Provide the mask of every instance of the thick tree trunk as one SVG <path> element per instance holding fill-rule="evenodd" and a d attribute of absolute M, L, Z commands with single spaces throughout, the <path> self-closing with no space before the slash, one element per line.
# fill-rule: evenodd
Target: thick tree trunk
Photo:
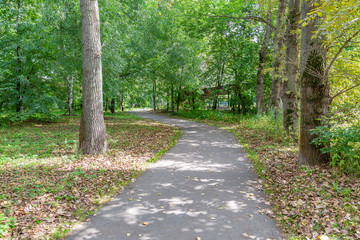
<path fill-rule="evenodd" d="M 102 72 L 101 57 L 100 26 L 99 17 L 98 0 L 80 0 L 81 13 L 82 19 L 82 49 L 83 71 L 83 105 L 80 125 L 79 148 L 80 151 L 85 154 L 95 154 L 104 153 L 107 149 L 107 138 L 103 112 Z"/>
<path fill-rule="evenodd" d="M 264 91 L 264 75 L 266 64 L 266 60 L 268 52 L 268 47 L 269 47 L 272 30 L 270 26 L 266 24 L 265 34 L 260 52 L 259 53 L 259 65 L 257 73 L 257 80 L 256 101 L 256 105 L 257 113 L 261 113 L 265 112 L 265 108 Z M 270 23 L 272 18 L 271 11 L 271 10 L 269 10 L 267 19 Z"/>
<path fill-rule="evenodd" d="M 111 101 L 110 109 L 111 113 L 113 113 L 114 115 L 115 111 L 115 98 L 112 98 Z"/>
<path fill-rule="evenodd" d="M 69 77 L 68 75 L 67 80 L 67 86 L 68 100 L 68 104 L 67 104 L 68 110 L 68 114 L 70 117 L 73 113 L 72 105 L 73 103 L 73 77 Z"/>
<path fill-rule="evenodd" d="M 285 131 L 289 134 L 293 135 L 297 132 L 298 128 L 298 110 L 297 87 L 297 78 L 299 66 L 299 60 L 298 62 L 299 52 L 299 45 L 297 33 L 295 31 L 299 28 L 300 12 L 300 0 L 289 0 L 289 11 L 287 20 L 286 43 L 286 52 L 285 65 L 286 79 L 284 80 L 282 97 L 283 95 L 283 126 Z"/>
<path fill-rule="evenodd" d="M 281 101 L 281 91 L 283 75 L 282 71 L 284 59 L 283 49 L 284 43 L 284 28 L 285 30 L 284 18 L 286 7 L 286 0 L 279 0 L 279 6 L 278 10 L 276 28 L 277 26 L 277 32 L 274 40 L 275 44 L 274 49 L 274 56 L 273 69 L 274 67 L 273 76 L 271 90 L 270 102 L 270 106 L 274 109 L 277 115 L 280 105 Z"/>
<path fill-rule="evenodd" d="M 299 154 L 299 163 L 313 165 L 328 163 L 329 159 L 329 154 L 324 154 L 319 150 L 324 146 L 318 146 L 311 143 L 316 136 L 316 135 L 311 134 L 311 130 L 324 124 L 323 117 L 327 117 L 328 115 L 330 104 L 330 88 L 327 75 L 326 74 L 326 55 L 327 51 L 324 45 L 324 39 L 320 36 L 314 37 L 314 32 L 316 32 L 321 21 L 321 18 L 317 17 L 309 23 L 309 24 L 302 28 L 301 39 L 300 85 L 301 105 L 300 141 Z M 302 5 L 302 19 L 306 18 L 308 13 L 314 9 L 314 3 L 321 4 L 321 0 L 303 0 Z"/>

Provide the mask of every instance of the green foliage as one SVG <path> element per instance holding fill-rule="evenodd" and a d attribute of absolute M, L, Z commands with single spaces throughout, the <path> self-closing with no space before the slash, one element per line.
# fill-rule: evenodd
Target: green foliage
<path fill-rule="evenodd" d="M 200 120 L 204 120 L 208 123 L 224 122 L 226 123 L 237 124 L 251 130 L 261 133 L 262 135 L 266 135 L 266 138 L 279 142 L 288 143 L 292 144 L 295 140 L 286 134 L 282 127 L 283 123 L 281 118 L 275 118 L 273 113 L 266 114 L 260 115 L 241 115 L 227 111 L 219 110 L 191 110 L 189 111 L 185 111 L 175 112 L 175 115 L 186 118 Z"/>
<path fill-rule="evenodd" d="M 1 237 L 5 236 L 3 235 L 9 232 L 7 231 L 10 230 L 12 228 L 14 228 L 16 221 L 16 219 L 12 217 L 5 217 L 5 214 L 1 213 L 0 216 L 0 237 Z"/>
<path fill-rule="evenodd" d="M 192 110 L 188 111 L 185 111 L 175 112 L 174 115 L 177 116 L 193 119 L 216 121 L 234 122 L 239 121 L 240 117 L 241 116 L 229 113 L 225 113 L 224 111 L 216 110 Z"/>
<path fill-rule="evenodd" d="M 338 167 L 342 171 L 350 174 L 354 174 L 360 177 L 360 128 L 359 123 L 351 126 L 322 126 L 317 128 L 312 132 L 317 136 L 314 140 L 313 143 L 322 147 L 321 151 L 325 153 L 330 153 L 331 159 L 330 165 L 334 167 Z"/>

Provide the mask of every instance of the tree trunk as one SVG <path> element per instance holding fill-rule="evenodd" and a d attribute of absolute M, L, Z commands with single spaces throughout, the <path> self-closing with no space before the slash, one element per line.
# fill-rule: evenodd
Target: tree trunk
<path fill-rule="evenodd" d="M 97 154 L 106 152 L 107 148 L 107 138 L 103 112 L 102 72 L 101 57 L 100 25 L 99 18 L 98 0 L 80 0 L 81 13 L 82 19 L 82 35 L 83 87 L 83 105 L 80 125 L 79 148 L 80 151 L 85 154 Z"/>
<path fill-rule="evenodd" d="M 299 46 L 297 33 L 295 32 L 299 27 L 298 23 L 300 19 L 300 0 L 289 0 L 289 11 L 287 20 L 286 41 L 286 49 L 285 68 L 286 78 L 283 85 L 283 94 L 282 92 L 283 100 L 283 126 L 285 131 L 289 134 L 294 136 L 298 129 L 298 110 L 297 87 L 298 63 L 299 50 Z"/>
<path fill-rule="evenodd" d="M 177 107 L 176 108 L 178 112 L 179 110 L 179 109 L 181 98 L 181 86 L 180 84 L 178 93 L 177 98 Z"/>
<path fill-rule="evenodd" d="M 324 45 L 324 36 L 320 36 L 314 37 L 314 32 L 318 31 L 318 26 L 322 19 L 316 16 L 309 24 L 302 28 L 301 37 L 301 52 L 300 75 L 301 118 L 300 129 L 299 163 L 313 165 L 328 163 L 329 159 L 329 154 L 324 154 L 319 150 L 324 146 L 318 146 L 310 143 L 318 136 L 311 134 L 311 130 L 324 124 L 322 118 L 328 116 L 330 104 L 330 86 L 328 81 L 328 77 L 326 73 L 326 57 L 327 51 Z M 302 5 L 302 19 L 306 18 L 308 13 L 314 9 L 314 3 L 321 4 L 321 0 L 303 0 Z"/>
<path fill-rule="evenodd" d="M 120 111 L 124 111 L 123 100 L 123 96 L 121 95 L 119 102 L 119 109 Z"/>
<path fill-rule="evenodd" d="M 218 97 L 215 93 L 215 97 L 214 97 L 212 109 L 214 110 L 218 109 L 217 108 Z"/>
<path fill-rule="evenodd" d="M 113 115 L 115 112 L 115 98 L 112 98 L 111 101 L 111 103 L 110 110 Z"/>
<path fill-rule="evenodd" d="M 277 24 L 276 22 L 277 32 L 274 41 L 275 42 L 274 51 L 274 56 L 273 69 L 274 67 L 273 76 L 271 90 L 270 102 L 270 106 L 275 110 L 275 114 L 277 114 L 280 106 L 281 95 L 282 79 L 282 70 L 283 66 L 282 64 L 284 60 L 283 52 L 284 40 L 284 29 L 285 25 L 284 22 L 284 18 L 286 7 L 286 0 L 279 0 L 279 7 L 277 17 Z"/>
<path fill-rule="evenodd" d="M 16 112 L 19 113 L 22 111 L 23 106 L 22 106 L 21 81 L 21 76 L 22 70 L 21 65 L 22 65 L 20 52 L 21 50 L 20 42 L 19 40 L 19 44 L 17 47 L 16 54 L 17 52 L 17 57 L 18 73 L 19 75 L 16 86 L 17 96 Z M 20 34 L 21 14 L 21 1 L 19 0 L 17 2 L 18 17 L 17 15 L 17 31 L 18 37 Z"/>
<path fill-rule="evenodd" d="M 108 97 L 106 97 L 105 100 L 105 112 L 109 111 L 108 110 L 108 104 L 109 106 L 108 101 Z"/>
<path fill-rule="evenodd" d="M 153 83 L 153 110 L 156 111 L 156 80 L 154 80 Z"/>
<path fill-rule="evenodd" d="M 193 94 L 192 99 L 192 109 L 195 110 L 196 108 L 195 101 L 195 97 Z"/>
<path fill-rule="evenodd" d="M 73 103 L 73 77 L 69 77 L 68 75 L 67 80 L 67 85 L 68 101 L 68 114 L 70 117 L 73 113 L 72 105 Z"/>
<path fill-rule="evenodd" d="M 173 115 L 175 111 L 174 100 L 174 87 L 172 82 L 171 89 L 171 114 Z"/>
<path fill-rule="evenodd" d="M 256 105 L 257 113 L 261 113 L 265 112 L 264 89 L 264 72 L 266 65 L 266 60 L 268 52 L 268 49 L 270 42 L 272 31 L 271 27 L 267 24 L 266 25 L 265 34 L 261 49 L 259 53 L 259 65 L 257 73 L 257 80 L 256 101 Z M 270 23 L 272 18 L 271 10 L 269 10 L 267 19 Z"/>

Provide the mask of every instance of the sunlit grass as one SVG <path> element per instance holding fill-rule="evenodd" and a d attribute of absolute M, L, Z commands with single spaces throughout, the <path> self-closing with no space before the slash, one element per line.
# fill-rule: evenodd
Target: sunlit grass
<path fill-rule="evenodd" d="M 153 161 L 157 159 L 171 146 L 179 135 L 179 131 L 173 127 L 143 119 L 125 113 L 105 114 L 108 140 L 108 150 L 106 154 L 97 156 L 93 155 L 85 156 L 78 153 L 79 116 L 63 117 L 54 123 L 32 122 L 19 122 L 0 127 L 0 181 L 0 204 L 3 209 L 0 224 L 0 230 L 4 228 L 3 237 L 24 238 L 38 238 L 62 236 L 73 223 L 83 219 L 88 215 L 94 213 L 99 206 L 109 200 L 135 177 L 144 170 L 148 161 Z"/>

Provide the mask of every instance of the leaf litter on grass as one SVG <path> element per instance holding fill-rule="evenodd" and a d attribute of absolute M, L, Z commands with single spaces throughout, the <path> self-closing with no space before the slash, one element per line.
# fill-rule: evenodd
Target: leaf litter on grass
<path fill-rule="evenodd" d="M 245 119 L 232 122 L 192 119 L 197 121 L 227 129 L 236 135 L 248 153 L 261 180 L 264 189 L 272 205 L 272 209 L 263 209 L 259 211 L 267 214 L 276 219 L 290 239 L 336 239 L 346 239 L 351 240 L 360 239 L 360 179 L 345 175 L 328 166 L 299 166 L 297 162 L 298 156 L 297 143 L 281 135 L 281 130 L 277 131 L 274 127 L 266 129 L 264 126 L 260 127 L 254 125 L 259 124 L 259 120 L 255 123 Z"/>
<path fill-rule="evenodd" d="M 270 138 L 263 133 L 252 129 L 236 128 L 235 130 L 241 138 L 245 139 L 249 149 L 256 152 L 260 162 L 264 169 L 259 173 L 266 191 L 274 207 L 271 215 L 279 221 L 285 231 L 290 235 L 294 235 L 301 239 L 317 239 L 325 235 L 331 236 L 342 239 L 360 239 L 360 214 L 358 210 L 360 207 L 360 180 L 341 174 L 335 170 L 328 167 L 312 166 L 299 166 L 297 162 L 298 157 L 295 143 L 288 145 Z M 265 148 L 264 146 L 275 146 Z"/>
<path fill-rule="evenodd" d="M 152 158 L 158 151 L 168 148 L 177 134 L 178 130 L 172 127 L 159 123 L 141 119 L 125 114 L 119 114 L 106 120 L 109 148 L 106 154 L 99 156 L 85 156 L 77 154 L 77 141 L 79 125 L 79 118 L 75 117 L 65 118 L 58 123 L 44 124 L 28 122 L 15 124 L 0 129 L 0 133 L 3 137 L 0 141 L 0 204 L 0 213 L 6 217 L 0 224 L 4 226 L 8 226 L 2 234 L 3 238 L 35 239 L 48 237 L 53 238 L 54 230 L 58 228 L 65 232 L 74 223 L 85 219 L 85 217 L 96 212 L 99 207 L 117 193 L 146 167 L 146 162 Z M 63 234 L 54 236 L 61 238 Z"/>

